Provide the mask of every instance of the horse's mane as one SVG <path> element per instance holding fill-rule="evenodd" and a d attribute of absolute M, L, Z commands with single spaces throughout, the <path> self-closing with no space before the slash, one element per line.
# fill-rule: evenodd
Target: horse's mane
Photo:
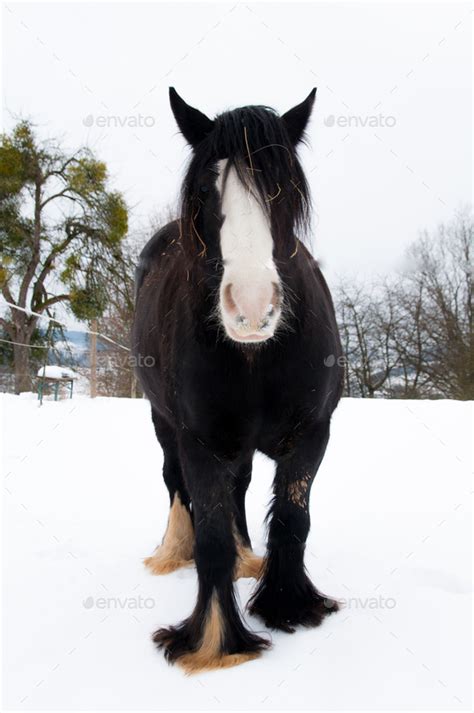
<path fill-rule="evenodd" d="M 191 236 L 196 226 L 191 226 L 200 212 L 200 189 L 206 168 L 214 167 L 219 159 L 228 159 L 227 167 L 234 166 L 241 182 L 257 199 L 269 217 L 274 240 L 287 240 L 289 245 L 294 234 L 304 237 L 307 231 L 310 219 L 310 198 L 308 185 L 294 147 L 281 120 L 273 109 L 263 106 L 247 106 L 226 112 L 216 117 L 213 130 L 196 148 L 187 171 L 182 190 L 182 216 Z"/>

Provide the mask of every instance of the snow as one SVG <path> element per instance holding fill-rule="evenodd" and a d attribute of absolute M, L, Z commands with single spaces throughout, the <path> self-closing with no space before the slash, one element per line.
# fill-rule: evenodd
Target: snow
<path fill-rule="evenodd" d="M 48 366 L 41 367 L 38 371 L 37 376 L 52 379 L 77 379 L 78 375 L 72 369 L 55 365 L 46 365 Z"/>
<path fill-rule="evenodd" d="M 307 549 L 307 567 L 320 590 L 346 601 L 346 607 L 317 629 L 299 631 L 292 635 L 272 632 L 273 648 L 257 660 L 232 669 L 185 677 L 180 669 L 169 667 L 150 641 L 150 633 L 160 626 L 177 623 L 191 611 L 196 593 L 196 575 L 193 569 L 155 578 L 140 563 L 162 537 L 167 517 L 167 497 L 160 473 L 163 455 L 155 440 L 146 400 L 77 398 L 38 405 L 33 398 L 3 395 L 5 458 L 4 707 L 13 710 L 106 709 L 282 710 L 470 709 L 470 553 L 469 518 L 470 404 L 448 401 L 343 400 L 334 417 L 330 446 L 314 487 L 311 506 L 312 526 Z M 274 466 L 262 456 L 257 456 L 248 501 L 249 522 L 256 552 L 263 552 L 263 521 Z M 254 582 L 248 579 L 237 582 L 240 602 L 246 604 Z M 265 627 L 246 614 L 248 625 L 261 631 Z"/>

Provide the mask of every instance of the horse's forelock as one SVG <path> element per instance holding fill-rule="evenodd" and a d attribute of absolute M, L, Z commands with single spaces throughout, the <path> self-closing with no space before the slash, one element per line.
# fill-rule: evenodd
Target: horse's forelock
<path fill-rule="evenodd" d="M 226 157 L 228 167 L 233 166 L 242 184 L 253 194 L 267 214 L 276 240 L 291 240 L 292 236 L 286 233 L 293 230 L 303 237 L 307 233 L 310 217 L 310 203 L 309 188 L 296 152 L 278 115 L 271 108 L 260 106 L 238 108 L 216 117 L 214 130 L 194 151 L 183 186 L 182 197 L 183 216 L 189 225 L 189 234 L 195 238 L 196 227 L 195 222 L 200 213 L 199 183 L 205 170 Z"/>

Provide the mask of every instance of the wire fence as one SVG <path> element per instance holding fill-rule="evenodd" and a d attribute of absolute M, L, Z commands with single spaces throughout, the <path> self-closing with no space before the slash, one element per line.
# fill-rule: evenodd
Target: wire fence
<path fill-rule="evenodd" d="M 59 320 L 40 313 L 35 312 L 27 308 L 24 308 L 2 299 L 1 303 L 10 308 L 25 313 L 29 316 L 34 316 L 67 329 L 74 329 L 74 331 L 84 332 L 85 333 L 96 336 L 115 345 L 116 346 L 126 351 L 130 352 L 130 348 L 119 343 L 106 335 L 94 330 L 82 329 L 77 328 L 60 321 Z M 4 342 L 9 340 L 0 340 Z M 27 347 L 31 345 L 23 345 Z"/>
<path fill-rule="evenodd" d="M 14 393 L 16 389 L 16 382 L 20 376 L 26 376 L 31 383 L 31 390 L 36 391 L 44 386 L 44 378 L 37 376 L 45 366 L 57 366 L 72 369 L 76 378 L 75 393 L 86 395 L 137 397 L 141 395 L 134 371 L 134 360 L 130 347 L 123 342 L 128 341 L 128 335 L 123 339 L 113 338 L 93 326 L 86 327 L 33 311 L 2 299 L 0 305 L 38 318 L 45 326 L 40 343 L 30 343 L 0 338 L 0 350 L 2 357 L 0 364 L 0 391 Z M 30 354 L 28 373 L 21 375 L 14 370 L 11 352 L 14 346 L 27 348 Z"/>

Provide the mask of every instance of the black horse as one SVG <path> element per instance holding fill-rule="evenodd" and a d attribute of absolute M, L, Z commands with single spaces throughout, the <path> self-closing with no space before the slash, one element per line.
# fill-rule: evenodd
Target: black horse
<path fill-rule="evenodd" d="M 174 89 L 170 89 L 171 107 L 182 134 L 193 150 L 182 190 L 181 217 L 160 229 L 143 250 L 137 272 L 137 294 L 133 341 L 140 382 L 151 403 L 155 431 L 164 453 L 163 475 L 170 494 L 170 514 L 164 541 L 145 562 L 155 574 L 170 572 L 195 560 L 200 587 L 194 612 L 178 626 L 158 630 L 153 637 L 170 662 L 177 662 L 188 672 L 235 665 L 258 656 L 269 642 L 246 627 L 235 600 L 233 580 L 240 576 L 252 576 L 259 580 L 248 609 L 269 627 L 292 633 L 297 625 L 317 626 L 338 604 L 317 592 L 304 568 L 304 548 L 310 525 L 309 502 L 311 486 L 328 444 L 331 417 L 342 391 L 341 347 L 330 294 L 319 267 L 300 240 L 309 224 L 310 201 L 308 188 L 296 151 L 310 116 L 316 92 L 282 116 L 265 106 L 248 106 L 223 113 L 212 120 L 183 101 Z M 268 548 L 263 560 L 252 553 L 246 520 L 245 499 L 256 449 L 277 462 L 269 515 Z"/>

